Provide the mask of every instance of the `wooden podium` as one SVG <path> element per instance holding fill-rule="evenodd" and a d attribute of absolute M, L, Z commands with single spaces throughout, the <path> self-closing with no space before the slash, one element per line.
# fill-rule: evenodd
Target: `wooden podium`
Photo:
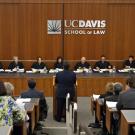
<path fill-rule="evenodd" d="M 57 87 L 55 83 L 55 76 L 53 76 L 53 116 L 54 120 L 57 113 L 57 107 L 56 94 L 56 89 Z M 75 102 L 77 102 L 77 83 L 76 81 L 75 90 L 75 96 L 73 100 Z M 63 116 L 66 116 L 65 111 L 63 111 Z"/>

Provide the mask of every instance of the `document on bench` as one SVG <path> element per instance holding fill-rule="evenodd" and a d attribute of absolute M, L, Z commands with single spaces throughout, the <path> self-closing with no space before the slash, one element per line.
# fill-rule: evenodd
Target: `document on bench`
<path fill-rule="evenodd" d="M 108 108 L 116 108 L 116 106 L 117 102 L 106 101 L 106 106 L 107 104 Z"/>

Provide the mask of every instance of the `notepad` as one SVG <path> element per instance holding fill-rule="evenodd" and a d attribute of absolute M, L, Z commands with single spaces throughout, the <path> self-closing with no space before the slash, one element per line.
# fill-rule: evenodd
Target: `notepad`
<path fill-rule="evenodd" d="M 17 104 L 22 103 L 30 102 L 31 100 L 31 98 L 18 98 L 16 101 Z"/>
<path fill-rule="evenodd" d="M 94 101 L 98 99 L 100 95 L 93 94 L 93 97 Z"/>
<path fill-rule="evenodd" d="M 106 101 L 106 106 L 107 104 L 108 108 L 116 108 L 116 106 L 117 102 Z"/>

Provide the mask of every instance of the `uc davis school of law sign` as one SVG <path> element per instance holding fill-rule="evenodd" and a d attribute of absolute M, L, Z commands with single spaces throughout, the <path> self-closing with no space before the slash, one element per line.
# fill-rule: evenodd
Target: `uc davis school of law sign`
<path fill-rule="evenodd" d="M 84 35 L 105 35 L 106 33 L 106 20 L 64 20 L 64 34 L 67 35 L 75 35 L 79 34 Z M 47 26 L 48 34 L 61 34 L 62 32 L 62 20 L 48 20 L 47 22 Z"/>

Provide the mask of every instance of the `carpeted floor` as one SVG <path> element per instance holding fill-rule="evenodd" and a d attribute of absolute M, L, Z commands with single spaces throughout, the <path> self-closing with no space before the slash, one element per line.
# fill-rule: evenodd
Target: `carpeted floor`
<path fill-rule="evenodd" d="M 87 125 L 91 122 L 94 122 L 94 116 L 92 116 L 92 113 L 90 111 L 90 97 L 79 97 L 77 98 L 78 110 L 77 115 L 78 115 L 77 119 L 78 127 L 80 123 L 83 124 Z M 48 116 L 45 122 L 45 126 L 46 130 L 48 127 L 48 129 L 53 128 L 60 128 L 58 127 L 63 128 L 61 127 L 65 128 L 66 127 L 66 123 L 62 122 L 57 122 L 54 120 L 53 119 L 53 98 L 51 97 L 47 97 L 46 99 L 49 107 L 48 114 Z M 100 135 L 101 133 L 101 129 L 89 129 L 93 131 L 93 135 Z M 36 133 L 38 134 L 40 135 L 40 133 Z"/>

